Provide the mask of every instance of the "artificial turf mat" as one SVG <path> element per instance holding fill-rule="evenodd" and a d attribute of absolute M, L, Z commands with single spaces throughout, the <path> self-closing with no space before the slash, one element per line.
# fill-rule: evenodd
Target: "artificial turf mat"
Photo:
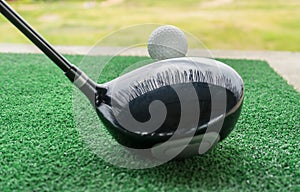
<path fill-rule="evenodd" d="M 235 129 L 227 139 L 206 155 L 194 157 L 181 161 L 173 161 L 155 168 L 140 170 L 134 170 L 116 167 L 104 161 L 90 150 L 80 136 L 74 124 L 72 108 L 72 92 L 73 86 L 55 65 L 43 55 L 23 54 L 0 54 L 0 174 L 0 191 L 157 191 L 293 191 L 300 191 L 300 185 L 300 114 L 300 95 L 270 68 L 266 62 L 262 61 L 238 60 L 222 60 L 238 71 L 245 81 L 245 99 L 242 114 Z M 121 65 L 127 65 L 131 62 L 139 60 L 139 57 L 118 57 L 113 67 L 116 74 Z M 75 64 L 80 62 L 83 56 L 66 56 Z M 106 76 L 112 79 L 117 74 Z"/>

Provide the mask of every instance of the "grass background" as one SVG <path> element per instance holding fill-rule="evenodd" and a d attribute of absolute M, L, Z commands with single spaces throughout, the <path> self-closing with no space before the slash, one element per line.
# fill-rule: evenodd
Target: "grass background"
<path fill-rule="evenodd" d="M 271 69 L 265 61 L 237 60 L 222 60 L 238 71 L 245 81 L 245 101 L 241 116 L 235 129 L 229 137 L 208 154 L 191 158 L 181 161 L 170 162 L 155 168 L 143 170 L 131 170 L 115 167 L 105 162 L 99 157 L 91 152 L 80 136 L 73 119 L 72 102 L 72 86 L 57 67 L 52 64 L 44 55 L 22 54 L 6 54 L 0 53 L 0 149 L 0 191 L 137 191 L 282 191 L 300 191 L 300 185 L 300 145 L 299 141 L 300 131 L 300 94 L 296 91 Z M 106 74 L 112 78 L 122 71 L 121 62 L 125 66 L 144 58 L 134 57 L 117 57 L 111 65 L 116 66 L 113 74 Z M 74 63 L 79 63 L 83 57 L 69 55 L 68 58 Z"/>
<path fill-rule="evenodd" d="M 128 26 L 140 24 L 150 23 L 173 24 L 193 34 L 207 45 L 209 49 L 270 50 L 277 50 L 300 51 L 300 37 L 299 33 L 300 29 L 300 0 L 212 0 L 187 0 L 189 1 L 175 0 L 170 1 L 164 0 L 122 0 L 108 1 L 117 3 L 103 4 L 104 1 L 94 1 L 97 3 L 88 7 L 87 1 L 40 1 L 18 0 L 10 4 L 22 15 L 42 34 L 52 43 L 58 45 L 93 45 L 105 36 L 112 32 Z M 5 43 L 30 43 L 27 39 L 22 36 L 16 29 L 1 16 L 0 19 L 0 31 L 5 31 L 5 35 L 0 35 L 0 42 Z M 138 40 L 140 36 L 145 36 L 142 30 L 137 30 L 132 35 Z M 120 37 L 121 40 L 126 41 L 126 33 L 124 37 Z"/>

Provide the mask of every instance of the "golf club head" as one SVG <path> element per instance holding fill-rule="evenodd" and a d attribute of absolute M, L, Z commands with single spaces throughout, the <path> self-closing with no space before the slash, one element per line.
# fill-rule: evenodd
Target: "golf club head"
<path fill-rule="evenodd" d="M 185 157 L 205 153 L 218 142 L 226 138 L 233 129 L 238 119 L 240 114 L 244 96 L 244 87 L 242 78 L 230 67 L 225 64 L 218 61 L 206 58 L 190 57 L 178 58 L 163 60 L 142 67 L 128 73 L 102 85 L 107 91 L 101 103 L 97 108 L 98 115 L 107 127 L 109 131 L 117 141 L 125 147 L 132 149 L 148 149 L 150 154 L 156 158 Z"/>

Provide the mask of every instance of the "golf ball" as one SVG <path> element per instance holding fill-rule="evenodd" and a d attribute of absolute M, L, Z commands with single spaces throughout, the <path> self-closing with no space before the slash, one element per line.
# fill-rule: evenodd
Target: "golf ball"
<path fill-rule="evenodd" d="M 160 27 L 159 27 L 152 32 L 149 38 L 148 43 L 148 52 L 150 56 L 154 59 L 162 60 L 172 58 L 184 57 L 186 54 L 188 49 L 188 45 L 186 37 L 183 31 L 178 28 L 174 26 L 169 25 L 165 25 Z"/>

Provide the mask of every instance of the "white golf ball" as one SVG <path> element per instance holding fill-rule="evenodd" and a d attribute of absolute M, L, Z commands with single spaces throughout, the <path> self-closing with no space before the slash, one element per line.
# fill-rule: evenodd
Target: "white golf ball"
<path fill-rule="evenodd" d="M 188 49 L 188 45 L 186 37 L 183 31 L 182 31 L 178 28 L 174 26 L 169 25 L 165 25 L 157 28 L 151 34 L 148 41 L 148 52 L 150 56 L 154 59 L 158 59 L 160 60 L 172 58 L 184 57 L 186 54 Z"/>

